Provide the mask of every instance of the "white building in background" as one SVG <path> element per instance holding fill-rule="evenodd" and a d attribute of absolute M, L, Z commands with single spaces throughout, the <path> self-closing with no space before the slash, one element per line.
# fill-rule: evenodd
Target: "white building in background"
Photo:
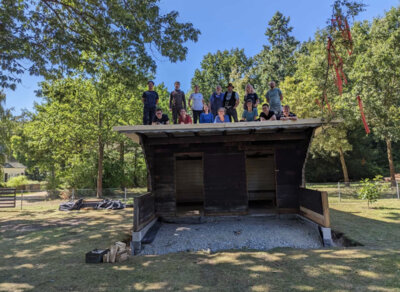
<path fill-rule="evenodd" d="M 2 164 L 3 176 L 1 182 L 7 182 L 10 178 L 20 176 L 25 174 L 27 167 L 22 164 L 18 162 L 9 161 L 6 156 L 6 161 L 3 166 Z"/>

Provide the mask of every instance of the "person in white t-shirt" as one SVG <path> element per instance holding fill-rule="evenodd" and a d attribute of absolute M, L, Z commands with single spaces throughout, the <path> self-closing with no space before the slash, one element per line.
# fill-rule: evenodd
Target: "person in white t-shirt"
<path fill-rule="evenodd" d="M 201 113 L 203 112 L 203 108 L 204 102 L 203 96 L 200 92 L 199 94 L 199 87 L 200 86 L 196 85 L 194 87 L 194 93 L 192 93 L 189 99 L 189 106 L 192 110 L 193 114 L 194 124 L 198 123 L 197 122 L 200 118 Z"/>

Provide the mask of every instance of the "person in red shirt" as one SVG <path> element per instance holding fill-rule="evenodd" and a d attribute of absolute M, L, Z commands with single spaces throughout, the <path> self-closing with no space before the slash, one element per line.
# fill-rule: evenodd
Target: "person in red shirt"
<path fill-rule="evenodd" d="M 180 115 L 178 120 L 178 124 L 193 124 L 192 120 L 190 116 L 191 115 L 188 115 L 185 109 L 181 109 L 180 111 Z"/>

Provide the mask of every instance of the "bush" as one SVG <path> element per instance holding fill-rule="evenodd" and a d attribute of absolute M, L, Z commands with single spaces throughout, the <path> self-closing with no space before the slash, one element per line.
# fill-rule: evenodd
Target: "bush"
<path fill-rule="evenodd" d="M 367 178 L 361 181 L 361 187 L 358 192 L 360 198 L 364 200 L 368 200 L 368 207 L 369 209 L 370 205 L 378 200 L 382 192 L 386 191 L 388 189 L 387 185 L 383 184 L 382 183 L 382 178 L 384 178 L 380 175 L 378 175 L 372 180 L 371 180 Z"/>
<path fill-rule="evenodd" d="M 29 182 L 28 178 L 26 176 L 22 175 L 23 176 L 12 177 L 6 184 L 7 187 L 14 188 L 20 187 L 20 186 L 28 184 Z"/>

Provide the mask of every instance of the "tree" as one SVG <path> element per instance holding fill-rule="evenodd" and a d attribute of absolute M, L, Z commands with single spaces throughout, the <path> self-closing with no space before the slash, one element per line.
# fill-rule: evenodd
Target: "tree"
<path fill-rule="evenodd" d="M 3 172 L 2 167 L 4 163 L 6 158 L 11 156 L 11 152 L 10 141 L 12 133 L 13 127 L 13 118 L 11 109 L 6 109 L 3 105 L 5 104 L 6 96 L 1 90 L 0 93 L 0 177 L 3 177 Z"/>
<path fill-rule="evenodd" d="M 95 75 L 98 69 L 99 60 L 104 61 L 113 75 L 119 75 L 124 82 L 138 81 L 131 77 L 136 75 L 140 76 L 155 72 L 156 64 L 152 57 L 153 48 L 173 62 L 184 60 L 188 49 L 182 44 L 187 41 L 197 41 L 200 32 L 190 23 L 181 23 L 177 21 L 178 13 L 174 11 L 162 15 L 158 6 L 158 0 L 138 1 L 133 0 L 117 1 L 95 0 L 91 1 L 79 0 L 27 0 L 23 1 L 11 0 L 2 0 L 0 4 L 0 64 L 2 68 L 0 72 L 0 87 L 8 87 L 14 90 L 17 83 L 21 81 L 18 75 L 27 72 L 33 75 L 42 75 L 48 78 L 58 78 L 65 76 L 78 69 L 88 75 Z M 26 68 L 26 60 L 30 60 L 30 65 Z M 135 73 L 133 76 L 127 73 Z"/>
<path fill-rule="evenodd" d="M 262 51 L 254 57 L 255 62 L 252 73 L 256 75 L 257 81 L 256 83 L 260 86 L 259 91 L 264 94 L 269 88 L 268 83 L 272 80 L 279 82 L 277 83 L 284 81 L 286 77 L 294 75 L 295 69 L 295 62 L 294 53 L 300 43 L 291 35 L 293 28 L 289 25 L 290 17 L 286 17 L 281 13 L 278 10 L 269 22 L 265 34 L 267 37 L 269 45 L 265 45 Z"/>
<path fill-rule="evenodd" d="M 365 113 L 372 130 L 373 135 L 380 140 L 385 141 L 386 146 L 392 186 L 395 186 L 395 171 L 392 148 L 392 143 L 400 140 L 400 72 L 400 50 L 398 46 L 400 39 L 400 7 L 393 8 L 382 18 L 374 20 L 368 30 L 365 30 L 365 34 L 363 40 L 366 50 L 364 54 L 358 55 L 352 72 L 352 76 L 355 80 L 354 95 L 360 94 L 364 103 Z"/>
<path fill-rule="evenodd" d="M 232 78 L 242 78 L 249 70 L 253 61 L 246 56 L 243 49 L 231 49 L 233 50 L 218 51 L 214 54 L 210 53 L 204 56 L 199 69 L 196 69 L 191 82 L 192 87 L 196 84 L 198 85 L 206 100 L 208 100 L 212 93 L 214 92 L 217 85 L 222 85 L 223 91 L 229 82 L 233 82 L 237 79 Z"/>
<path fill-rule="evenodd" d="M 327 57 L 325 41 L 327 37 L 327 31 L 320 31 L 315 34 L 315 39 L 302 44 L 301 49 L 295 54 L 296 62 L 296 70 L 292 77 L 287 77 L 281 85 L 281 88 L 285 97 L 285 103 L 290 105 L 293 110 L 299 117 L 306 118 L 323 118 L 329 121 L 332 117 L 342 119 L 342 124 L 339 126 L 329 126 L 325 128 L 317 135 L 313 141 L 311 149 L 311 153 L 314 157 L 318 154 L 322 154 L 326 153 L 334 157 L 339 157 L 344 180 L 347 185 L 349 184 L 349 176 L 345 156 L 346 152 L 351 151 L 352 147 L 347 138 L 347 132 L 354 128 L 355 121 L 354 112 L 355 101 L 353 101 L 352 96 L 349 92 L 351 85 L 346 86 L 343 96 L 339 95 L 337 88 L 333 79 L 335 77 L 330 71 L 328 77 L 328 83 L 325 78 L 326 74 Z M 315 99 L 320 99 L 327 92 L 330 110 L 321 102 L 317 104 Z M 351 56 L 344 56 L 346 69 L 351 66 L 352 62 Z"/>
<path fill-rule="evenodd" d="M 361 181 L 361 187 L 358 191 L 359 197 L 364 200 L 367 200 L 368 206 L 369 209 L 371 204 L 377 201 L 382 193 L 387 190 L 387 186 L 383 184 L 382 183 L 382 177 L 381 175 L 377 175 L 371 182 L 371 180 L 367 178 Z"/>

